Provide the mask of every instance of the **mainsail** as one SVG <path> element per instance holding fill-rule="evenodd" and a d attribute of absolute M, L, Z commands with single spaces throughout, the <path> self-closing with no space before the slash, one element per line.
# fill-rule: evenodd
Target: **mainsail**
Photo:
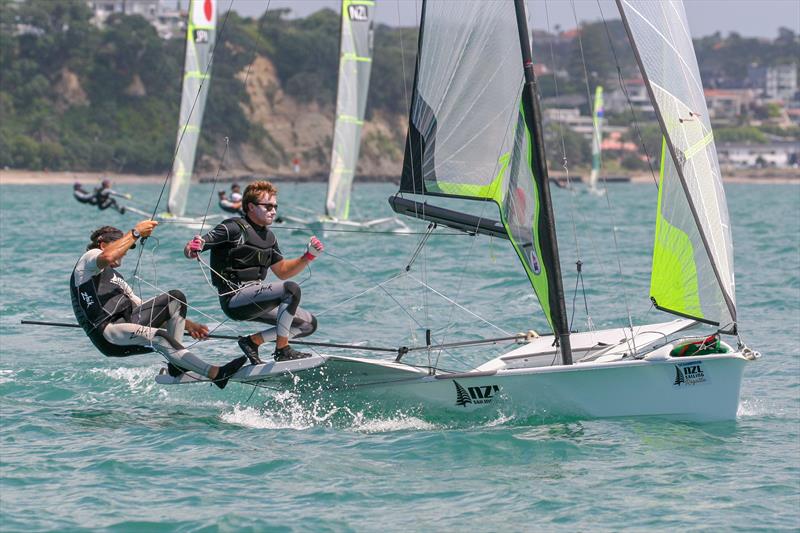
<path fill-rule="evenodd" d="M 172 215 L 182 216 L 185 212 L 189 188 L 206 100 L 210 84 L 211 59 L 216 35 L 216 0 L 190 0 L 187 26 L 185 60 L 176 154 L 173 164 L 168 202 L 168 210 Z"/>
<path fill-rule="evenodd" d="M 340 40 L 340 56 L 338 80 L 336 117 L 325 211 L 326 215 L 341 220 L 348 220 L 351 189 L 359 154 L 361 131 L 365 113 L 371 68 L 372 64 L 374 1 L 368 0 L 342 0 Z"/>
<path fill-rule="evenodd" d="M 722 331 L 735 332 L 736 315 L 732 242 L 728 213 L 714 141 L 699 71 L 683 4 L 674 0 L 616 0 L 619 8 L 664 135 L 661 162 L 659 192 L 650 294 L 655 305 L 664 311 L 718 325 Z"/>
<path fill-rule="evenodd" d="M 538 101 L 533 93 L 533 75 L 529 40 L 522 2 L 456 2 L 427 0 L 423 5 L 415 81 L 412 99 L 400 192 L 445 197 L 490 201 L 498 206 L 500 221 L 493 221 L 403 199 L 391 201 L 395 210 L 465 230 L 508 238 L 522 263 L 548 321 L 563 343 L 568 357 L 569 351 L 560 274 L 541 134 Z"/>
<path fill-rule="evenodd" d="M 602 140 L 603 110 L 603 87 L 598 85 L 596 88 L 593 109 L 593 125 L 592 148 L 592 166 L 589 181 L 589 188 L 593 191 L 597 191 L 597 185 L 601 164 L 601 144 Z"/>

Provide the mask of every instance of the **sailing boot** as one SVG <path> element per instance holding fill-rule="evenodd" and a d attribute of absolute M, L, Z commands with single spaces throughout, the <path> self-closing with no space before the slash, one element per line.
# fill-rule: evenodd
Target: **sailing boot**
<path fill-rule="evenodd" d="M 258 365 L 263 363 L 258 354 L 258 346 L 248 337 L 239 337 L 238 342 L 239 347 L 247 357 L 252 365 Z"/>
<path fill-rule="evenodd" d="M 301 352 L 293 349 L 290 345 L 284 347 L 279 349 L 277 347 L 273 355 L 276 362 L 286 361 L 300 359 L 304 358 L 311 357 L 310 353 Z"/>
<path fill-rule="evenodd" d="M 177 377 L 184 373 L 185 371 L 169 362 L 167 366 L 167 371 L 170 377 Z"/>
<path fill-rule="evenodd" d="M 220 367 L 217 375 L 213 382 L 217 386 L 221 389 L 225 388 L 228 382 L 228 379 L 240 369 L 244 365 L 247 359 L 244 355 Z"/>

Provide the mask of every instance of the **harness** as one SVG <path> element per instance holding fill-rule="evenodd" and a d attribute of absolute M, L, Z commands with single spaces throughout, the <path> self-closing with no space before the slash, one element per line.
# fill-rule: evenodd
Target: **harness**
<path fill-rule="evenodd" d="M 266 278 L 269 266 L 273 264 L 273 250 L 277 242 L 274 235 L 268 229 L 265 237 L 261 237 L 255 229 L 244 219 L 240 218 L 233 221 L 241 228 L 242 238 L 238 244 L 228 247 L 221 247 L 217 249 L 212 249 L 211 258 L 212 269 L 220 273 L 222 277 L 214 275 L 213 280 L 215 286 L 219 289 L 225 290 L 251 281 L 259 281 Z"/>
<path fill-rule="evenodd" d="M 70 291 L 73 311 L 78 322 L 97 349 L 106 356 L 113 357 L 120 357 L 152 352 L 152 349 L 142 346 L 123 346 L 113 344 L 106 340 L 102 333 L 106 326 L 121 319 L 128 321 L 133 307 L 130 300 L 117 280 L 124 282 L 123 278 L 115 269 L 108 267 L 79 286 L 75 286 L 75 271 L 73 270 L 70 281 Z"/>

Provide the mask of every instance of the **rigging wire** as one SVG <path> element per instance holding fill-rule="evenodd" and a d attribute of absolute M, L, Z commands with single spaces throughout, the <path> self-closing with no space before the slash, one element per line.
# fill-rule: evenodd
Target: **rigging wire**
<path fill-rule="evenodd" d="M 652 163 L 652 158 L 639 128 L 637 116 L 629 93 L 623 77 L 622 71 L 608 25 L 606 20 L 599 0 L 596 0 L 603 22 L 610 48 L 612 52 L 616 66 L 619 84 L 622 91 L 625 96 L 631 113 L 633 125 L 647 159 L 649 169 L 655 185 L 657 189 L 659 186 Z"/>

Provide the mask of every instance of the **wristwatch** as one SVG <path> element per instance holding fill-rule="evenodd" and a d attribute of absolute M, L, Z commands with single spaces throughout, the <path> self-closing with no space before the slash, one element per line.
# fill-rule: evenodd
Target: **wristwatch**
<path fill-rule="evenodd" d="M 135 228 L 131 230 L 131 234 L 135 241 L 141 237 L 141 235 Z"/>

